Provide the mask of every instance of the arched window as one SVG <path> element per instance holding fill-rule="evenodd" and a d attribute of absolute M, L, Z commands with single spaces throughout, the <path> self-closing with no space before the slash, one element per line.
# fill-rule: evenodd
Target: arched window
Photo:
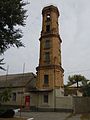
<path fill-rule="evenodd" d="M 50 17 L 51 19 L 50 14 L 47 14 L 46 19 L 47 17 L 47 21 L 50 21 Z"/>

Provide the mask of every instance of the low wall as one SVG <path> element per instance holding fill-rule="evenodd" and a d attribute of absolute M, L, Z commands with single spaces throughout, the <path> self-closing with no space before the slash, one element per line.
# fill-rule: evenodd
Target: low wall
<path fill-rule="evenodd" d="M 57 97 L 56 100 L 56 108 L 57 110 L 66 111 L 68 112 L 73 111 L 73 98 L 70 96 L 65 96 L 61 97 Z"/>
<path fill-rule="evenodd" d="M 55 105 L 56 109 L 56 110 L 61 111 L 67 112 L 65 111 L 69 112 L 71 111 L 72 112 L 73 111 L 75 113 L 90 113 L 90 97 L 82 97 L 74 96 L 76 97 L 68 96 L 65 96 L 61 97 L 57 97 L 56 100 L 56 107 Z"/>
<path fill-rule="evenodd" d="M 90 111 L 90 97 L 73 97 L 73 107 L 74 113 L 89 113 Z"/>

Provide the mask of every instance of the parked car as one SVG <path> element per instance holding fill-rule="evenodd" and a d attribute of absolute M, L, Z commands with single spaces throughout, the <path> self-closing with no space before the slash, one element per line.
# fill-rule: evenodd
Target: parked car
<path fill-rule="evenodd" d="M 4 110 L 0 111 L 0 118 L 13 118 L 15 114 L 15 111 L 12 109 L 6 109 L 8 110 Z"/>

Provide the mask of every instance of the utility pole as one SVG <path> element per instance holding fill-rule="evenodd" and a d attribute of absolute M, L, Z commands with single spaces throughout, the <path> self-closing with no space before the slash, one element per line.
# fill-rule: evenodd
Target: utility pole
<path fill-rule="evenodd" d="M 6 74 L 6 78 L 5 85 L 7 89 L 7 80 L 9 68 L 9 65 L 7 65 Z"/>
<path fill-rule="evenodd" d="M 20 105 L 21 103 L 20 108 L 20 117 L 21 117 L 22 105 L 23 92 L 23 86 L 20 87 L 22 87 L 21 90 L 21 101 Z M 23 69 L 22 80 L 23 81 L 25 69 L 25 62 L 23 65 Z"/>

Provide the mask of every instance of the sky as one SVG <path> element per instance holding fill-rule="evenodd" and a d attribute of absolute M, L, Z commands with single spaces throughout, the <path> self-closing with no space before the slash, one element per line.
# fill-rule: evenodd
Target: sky
<path fill-rule="evenodd" d="M 59 31 L 62 41 L 61 49 L 62 59 L 62 66 L 64 69 L 64 83 L 66 83 L 69 75 L 79 74 L 83 75 L 88 79 L 90 79 L 90 0 L 29 0 L 27 1 L 31 3 L 24 8 L 28 11 L 27 12 L 28 17 L 26 21 L 26 25 L 23 29 L 22 27 L 23 35 L 22 41 L 26 47 L 17 49 L 18 48 L 11 48 L 6 51 L 4 55 L 0 56 L 0 58 L 3 58 L 4 56 L 4 62 L 6 63 L 4 66 L 6 69 L 8 65 L 8 74 L 12 74 L 23 73 L 23 66 L 25 67 L 24 72 L 32 72 L 36 74 L 36 67 L 38 66 L 39 62 L 39 55 L 40 45 L 39 41 L 42 25 L 42 11 L 43 7 L 50 5 L 54 5 L 58 7 L 60 14 L 59 21 Z M 6 74 L 6 71 L 1 71 L 0 69 L 0 75 L 5 74 Z"/>

